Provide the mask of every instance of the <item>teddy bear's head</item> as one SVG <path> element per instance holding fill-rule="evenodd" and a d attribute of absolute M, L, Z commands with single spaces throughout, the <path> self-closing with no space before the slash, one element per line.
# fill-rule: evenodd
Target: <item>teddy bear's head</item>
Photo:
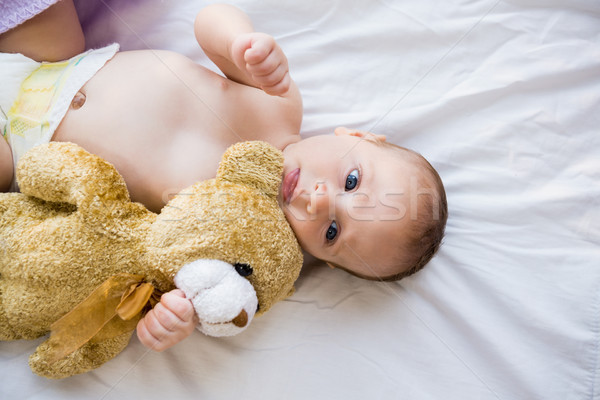
<path fill-rule="evenodd" d="M 264 142 L 244 142 L 232 146 L 223 156 L 215 179 L 200 182 L 180 192 L 164 207 L 148 236 L 148 247 L 155 254 L 161 265 L 182 265 L 198 259 L 217 259 L 233 265 L 238 273 L 252 284 L 258 301 L 258 314 L 265 312 L 276 302 L 285 298 L 293 293 L 293 284 L 298 276 L 302 263 L 302 253 L 296 239 L 279 206 L 277 198 L 283 167 L 283 155 Z M 175 271 L 164 271 L 169 274 Z"/>

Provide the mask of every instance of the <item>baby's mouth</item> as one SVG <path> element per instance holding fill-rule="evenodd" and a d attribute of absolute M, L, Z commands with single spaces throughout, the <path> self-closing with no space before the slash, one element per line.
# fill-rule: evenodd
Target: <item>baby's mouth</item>
<path fill-rule="evenodd" d="M 288 204 L 290 202 L 298 181 L 300 173 L 300 169 L 296 168 L 285 175 L 282 184 L 282 191 L 283 199 L 284 203 Z"/>

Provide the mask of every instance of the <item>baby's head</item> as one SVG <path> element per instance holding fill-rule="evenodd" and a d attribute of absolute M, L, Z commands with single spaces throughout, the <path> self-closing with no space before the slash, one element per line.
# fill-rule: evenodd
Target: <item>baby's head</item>
<path fill-rule="evenodd" d="M 441 244 L 447 217 L 447 204 L 443 185 L 437 173 L 423 157 L 413 151 L 387 143 L 384 136 L 338 128 L 333 135 L 314 136 L 289 145 L 284 150 L 284 177 L 281 193 L 282 208 L 303 249 L 315 257 L 362 278 L 377 280 L 397 280 L 417 272 L 431 259 Z"/>

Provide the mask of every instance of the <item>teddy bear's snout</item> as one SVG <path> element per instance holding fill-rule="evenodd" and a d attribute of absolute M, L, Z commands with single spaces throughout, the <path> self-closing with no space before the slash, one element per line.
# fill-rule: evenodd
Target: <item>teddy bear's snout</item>
<path fill-rule="evenodd" d="M 177 287 L 183 291 L 192 302 L 199 318 L 199 329 L 204 333 L 211 336 L 232 336 L 247 328 L 252 320 L 258 307 L 258 300 L 255 289 L 247 278 L 243 277 L 240 271 L 245 273 L 252 274 L 252 268 L 247 264 L 240 264 L 234 265 L 218 259 L 198 259 L 183 266 L 174 277 L 174 281 Z"/>

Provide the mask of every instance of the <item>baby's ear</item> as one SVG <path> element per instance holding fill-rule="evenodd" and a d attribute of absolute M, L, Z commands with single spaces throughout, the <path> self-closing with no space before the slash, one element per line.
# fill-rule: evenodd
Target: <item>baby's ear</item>
<path fill-rule="evenodd" d="M 269 196 L 277 197 L 283 171 L 283 153 L 266 142 L 256 141 L 248 141 L 234 144 L 224 153 L 217 174 L 217 179 L 253 187 L 261 191 Z"/>
<path fill-rule="evenodd" d="M 365 131 L 361 131 L 344 127 L 337 127 L 334 131 L 335 136 L 341 136 L 346 135 L 353 136 L 370 140 L 377 142 L 386 142 L 386 135 L 380 135 Z"/>

